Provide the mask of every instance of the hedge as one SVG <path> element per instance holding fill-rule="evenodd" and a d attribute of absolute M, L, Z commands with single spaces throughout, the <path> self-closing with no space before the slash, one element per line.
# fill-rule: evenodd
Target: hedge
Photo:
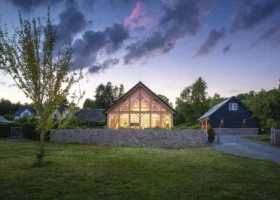
<path fill-rule="evenodd" d="M 21 126 L 17 123 L 13 122 L 9 123 L 0 123 L 0 138 L 6 138 L 10 137 L 11 129 L 11 127 L 16 126 L 16 127 Z"/>

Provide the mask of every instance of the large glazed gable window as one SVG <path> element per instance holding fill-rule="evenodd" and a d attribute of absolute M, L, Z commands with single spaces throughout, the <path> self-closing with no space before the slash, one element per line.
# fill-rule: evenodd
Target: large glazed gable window
<path fill-rule="evenodd" d="M 164 128 L 171 129 L 173 126 L 173 113 L 163 104 L 154 96 L 142 87 L 137 87 L 136 89 L 126 96 L 119 100 L 118 104 L 111 109 L 108 113 L 107 120 L 107 126 L 112 129 L 125 128 L 133 128 L 137 129 L 152 128 Z"/>
<path fill-rule="evenodd" d="M 229 110 L 232 111 L 238 110 L 238 104 L 236 103 L 229 103 Z"/>

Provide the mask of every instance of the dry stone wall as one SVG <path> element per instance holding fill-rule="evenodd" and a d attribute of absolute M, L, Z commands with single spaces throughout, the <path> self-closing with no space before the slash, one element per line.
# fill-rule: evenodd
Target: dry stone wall
<path fill-rule="evenodd" d="M 53 142 L 77 143 L 86 144 L 104 145 L 117 146 L 139 146 L 158 147 L 179 148 L 194 147 L 198 147 L 205 146 L 207 142 L 206 130 L 159 130 L 147 129 L 143 130 L 127 129 L 114 130 L 108 129 L 61 129 L 53 136 L 49 139 Z"/>
<path fill-rule="evenodd" d="M 271 128 L 271 144 L 273 145 L 280 146 L 280 129 L 277 129 Z"/>

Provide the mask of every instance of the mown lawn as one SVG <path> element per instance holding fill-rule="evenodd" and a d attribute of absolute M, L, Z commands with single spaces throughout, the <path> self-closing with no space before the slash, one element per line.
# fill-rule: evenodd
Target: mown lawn
<path fill-rule="evenodd" d="M 2 141 L 0 143 L 0 199 L 99 199 L 218 199 L 280 199 L 280 165 L 275 163 L 228 155 L 218 152 L 211 147 L 203 148 L 181 149 L 145 148 L 121 147 L 108 147 L 73 144 L 61 144 L 47 143 L 47 152 L 46 163 L 45 167 L 35 167 L 34 162 L 34 156 L 39 144 L 35 142 L 25 142 L 21 143 Z"/>
<path fill-rule="evenodd" d="M 265 134 L 263 135 L 249 136 L 243 136 L 244 138 L 257 141 L 264 142 L 268 144 L 270 144 L 271 140 L 271 138 L 270 134 Z"/>

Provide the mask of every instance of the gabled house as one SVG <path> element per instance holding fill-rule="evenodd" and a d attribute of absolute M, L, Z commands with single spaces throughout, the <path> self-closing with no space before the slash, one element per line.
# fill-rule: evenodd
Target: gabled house
<path fill-rule="evenodd" d="M 173 116 L 177 113 L 169 104 L 164 101 L 145 85 L 141 82 L 139 82 L 126 93 L 105 110 L 104 111 L 107 121 L 107 127 L 112 129 L 125 128 L 137 128 L 135 129 L 152 128 L 156 127 L 159 128 L 167 128 L 169 129 L 173 127 Z"/>
<path fill-rule="evenodd" d="M 99 109 L 83 109 L 79 111 L 74 115 L 76 115 L 78 119 L 83 120 L 90 120 L 96 122 L 100 122 L 105 120 L 106 118 L 106 117 L 103 112 L 106 109 L 102 108 L 97 108 Z"/>
<path fill-rule="evenodd" d="M 15 120 L 28 116 L 36 116 L 36 110 L 30 106 L 20 106 L 14 115 L 14 120 Z"/>
<path fill-rule="evenodd" d="M 20 106 L 14 115 L 14 120 L 16 120 L 29 116 L 36 116 L 36 111 L 33 107 L 29 106 Z M 57 113 L 53 113 L 52 118 L 55 119 L 56 119 L 57 115 L 59 113 L 60 114 L 60 115 L 64 113 L 64 118 L 70 113 L 69 108 L 69 107 L 65 105 L 61 105 L 58 109 L 58 111 L 59 112 Z"/>
<path fill-rule="evenodd" d="M 237 98 L 233 96 L 233 97 L 229 98 L 217 105 L 213 107 L 203 115 L 199 118 L 197 120 L 201 127 L 207 130 L 210 126 L 213 128 L 220 128 L 218 127 L 225 128 L 256 128 L 258 127 L 258 123 L 257 119 L 253 118 L 253 114 L 252 113 L 247 106 L 238 99 Z"/>
<path fill-rule="evenodd" d="M 58 114 L 61 115 L 63 114 L 63 118 L 66 118 L 70 113 L 69 108 L 70 107 L 66 105 L 62 105 L 58 108 L 58 112 L 54 113 L 53 113 L 52 117 L 55 121 L 57 118 Z"/>

